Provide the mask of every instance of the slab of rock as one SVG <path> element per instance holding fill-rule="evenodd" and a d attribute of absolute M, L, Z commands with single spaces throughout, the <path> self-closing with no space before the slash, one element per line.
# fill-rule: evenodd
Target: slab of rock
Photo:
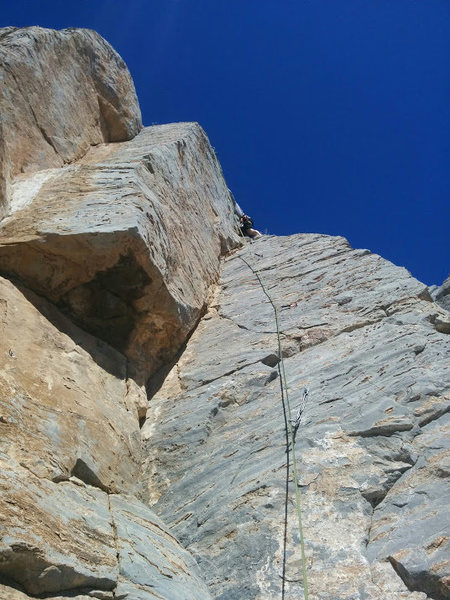
<path fill-rule="evenodd" d="M 35 595 L 85 587 L 110 590 L 115 587 L 117 579 L 117 563 L 113 529 L 110 520 L 107 494 L 99 490 L 75 485 L 71 482 L 53 483 L 49 480 L 32 475 L 12 458 L 1 460 L 1 493 L 0 572 L 22 586 L 30 594 Z"/>
<path fill-rule="evenodd" d="M 201 578 L 198 566 L 190 554 L 185 550 L 163 522 L 147 507 L 132 497 L 113 494 L 109 499 L 116 532 L 119 569 L 118 583 L 115 592 L 116 598 L 127 598 L 127 600 L 150 600 L 154 598 L 163 598 L 169 600 L 210 600 L 211 597 L 204 582 Z"/>
<path fill-rule="evenodd" d="M 140 110 L 130 74 L 122 59 L 104 39 L 94 31 L 85 29 L 68 29 L 57 31 L 33 26 L 21 29 L 13 27 L 0 28 L 0 218 L 9 211 L 8 195 L 10 180 L 20 173 L 61 166 L 82 157 L 91 146 L 103 142 L 117 142 L 133 138 L 142 127 Z"/>
<path fill-rule="evenodd" d="M 210 596 L 199 575 L 195 561 L 181 546 L 156 515 L 134 497 L 108 494 L 80 481 L 73 480 L 56 484 L 46 479 L 35 477 L 11 458 L 1 459 L 0 488 L 2 497 L 0 539 L 0 576 L 6 576 L 15 587 L 4 585 L 5 594 L 2 598 L 14 600 L 39 595 L 55 597 L 60 593 L 72 592 L 80 600 L 87 598 L 111 599 L 120 598 L 147 600 L 158 598 L 169 600 L 209 600 Z"/>
<path fill-rule="evenodd" d="M 74 475 L 92 485 L 114 492 L 134 489 L 140 462 L 140 440 L 137 408 L 132 386 L 127 380 L 126 359 L 107 345 L 79 329 L 47 302 L 26 290 L 19 291 L 10 281 L 0 278 L 0 448 L 2 452 L 10 454 L 25 468 L 37 477 L 60 481 Z"/>
<path fill-rule="evenodd" d="M 202 129 L 196 124 L 185 123 L 147 128 L 130 142 L 102 145 L 92 149 L 78 164 L 16 179 L 13 200 L 20 208 L 2 222 L 0 228 L 0 271 L 19 278 L 27 286 L 55 303 L 80 326 L 109 343 L 131 359 L 131 369 L 141 383 L 177 352 L 203 311 L 211 284 L 217 279 L 221 254 L 240 243 L 234 228 L 234 206 L 216 158 Z"/>
<path fill-rule="evenodd" d="M 226 260 L 220 290 L 161 389 L 153 396 L 143 430 L 148 497 L 154 508 L 198 560 L 215 599 L 271 599 L 282 595 L 287 600 L 302 597 L 302 579 L 292 477 L 286 466 L 286 423 L 280 391 L 279 357 L 273 309 L 248 265 L 258 272 L 279 310 L 281 341 L 292 409 L 295 415 L 306 385 L 310 392 L 296 441 L 310 596 L 316 600 L 421 600 L 444 597 L 447 587 L 449 550 L 438 524 L 444 527 L 448 514 L 442 483 L 447 463 L 444 452 L 443 429 L 450 404 L 450 375 L 448 369 L 450 338 L 436 326 L 437 318 L 445 318 L 445 311 L 432 302 L 426 287 L 404 270 L 367 251 L 352 250 L 344 239 L 308 234 L 280 238 L 264 237 Z M 395 509 L 395 504 L 405 502 L 403 509 Z M 428 535 L 421 534 L 423 522 Z"/>
<path fill-rule="evenodd" d="M 0 278 L 0 580 L 0 597 L 5 600 L 20 600 L 41 595 L 59 598 L 69 593 L 78 600 L 125 598 L 138 600 L 210 598 L 193 559 L 153 513 L 139 499 L 140 443 L 137 398 L 139 391 L 127 377 L 126 358 L 111 347 L 78 328 L 47 301 L 26 289 L 19 290 L 10 281 Z"/>
<path fill-rule="evenodd" d="M 450 497 L 448 481 L 450 474 L 450 414 L 441 415 L 422 427 L 422 433 L 415 441 L 415 450 L 418 456 L 416 464 L 389 490 L 382 503 L 375 509 L 372 521 L 371 534 L 368 552 L 372 559 L 387 556 L 394 568 L 410 588 L 424 591 L 432 598 L 444 600 L 450 596 L 450 518 L 448 508 Z"/>

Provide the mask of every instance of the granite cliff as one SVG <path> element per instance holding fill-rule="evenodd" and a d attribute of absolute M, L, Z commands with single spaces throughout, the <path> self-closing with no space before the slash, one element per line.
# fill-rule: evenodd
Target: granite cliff
<path fill-rule="evenodd" d="M 313 234 L 263 238 L 251 244 L 237 235 L 233 201 L 204 131 L 193 122 L 143 128 L 132 80 L 122 60 L 100 36 L 88 30 L 0 29 L 0 125 L 3 134 L 0 149 L 0 457 L 0 600 L 56 599 L 199 600 L 303 598 L 303 585 L 289 448 L 280 385 L 280 356 L 284 362 L 292 405 L 296 410 L 307 387 L 308 395 L 295 445 L 303 518 L 310 600 L 442 600 L 450 595 L 450 528 L 448 510 L 450 371 L 449 286 L 427 288 L 405 271 L 367 250 L 353 250 L 344 238 Z M 273 311 L 265 290 L 279 309 L 280 337 L 278 341 Z"/>

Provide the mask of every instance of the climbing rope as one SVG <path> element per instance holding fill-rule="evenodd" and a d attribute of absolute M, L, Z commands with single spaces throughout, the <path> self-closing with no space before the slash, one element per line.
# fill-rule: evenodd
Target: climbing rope
<path fill-rule="evenodd" d="M 256 277 L 264 293 L 268 299 L 274 312 L 277 337 L 279 362 L 280 368 L 280 382 L 281 392 L 284 396 L 288 414 L 287 420 L 292 451 L 292 466 L 295 492 L 299 537 L 300 541 L 303 582 L 304 600 L 308 600 L 309 596 L 308 591 L 305 548 L 302 521 L 302 515 L 295 449 L 295 438 L 296 430 L 294 431 L 291 408 L 290 403 L 284 362 L 281 344 L 281 334 L 280 330 L 278 310 L 269 293 L 260 275 L 243 257 L 239 256 Z M 297 429 L 308 393 L 307 388 L 303 395 L 303 400 L 295 421 Z"/>

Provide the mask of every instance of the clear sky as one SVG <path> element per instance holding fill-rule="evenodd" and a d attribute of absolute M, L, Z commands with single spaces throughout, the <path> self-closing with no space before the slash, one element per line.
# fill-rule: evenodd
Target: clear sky
<path fill-rule="evenodd" d="M 426 284 L 440 284 L 450 271 L 450 2 L 446 0 L 81 0 L 0 0 L 0 26 L 90 27 L 103 35 L 124 58 L 134 78 L 145 125 L 178 121 L 198 121 L 207 132 L 221 162 L 228 185 L 245 211 L 253 216 L 257 229 L 281 235 L 299 232 L 316 232 L 346 236 L 354 247 L 365 247 L 402 266 Z"/>

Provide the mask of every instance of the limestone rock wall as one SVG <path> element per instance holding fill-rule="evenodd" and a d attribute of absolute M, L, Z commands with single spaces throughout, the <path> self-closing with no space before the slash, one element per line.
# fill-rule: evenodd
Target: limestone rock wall
<path fill-rule="evenodd" d="M 121 59 L 101 37 L 91 31 L 0 28 L 0 206 L 0 275 L 0 599 L 201 600 L 288 600 L 302 597 L 299 553 L 283 404 L 280 394 L 279 353 L 273 311 L 252 269 L 258 271 L 279 310 L 282 348 L 294 412 L 307 385 L 310 393 L 295 446 L 301 490 L 311 600 L 442 600 L 449 597 L 448 416 L 450 401 L 448 284 L 429 290 L 402 269 L 365 250 L 353 250 L 344 239 L 308 233 L 284 238 L 266 237 L 244 247 L 236 232 L 233 201 L 208 138 L 197 123 L 179 123 L 142 129 L 132 81 Z"/>
<path fill-rule="evenodd" d="M 146 128 L 131 141 L 118 144 L 107 144 L 92 148 L 82 160 L 71 166 L 19 177 L 14 183 L 13 200 L 17 210 L 0 223 L 0 270 L 21 279 L 27 286 L 55 303 L 81 326 L 109 343 L 130 358 L 133 371 L 141 384 L 176 353 L 204 310 L 210 284 L 217 280 L 221 255 L 240 243 L 234 227 L 233 204 L 216 158 L 202 129 L 192 122 Z"/>
<path fill-rule="evenodd" d="M 0 30 L 1 119 L 0 168 L 4 217 L 0 224 L 0 598 L 13 600 L 35 597 L 67 598 L 201 600 L 211 598 L 194 560 L 143 500 L 141 470 L 142 459 L 140 429 L 148 404 L 145 385 L 149 376 L 169 363 L 200 318 L 213 283 L 218 279 L 221 256 L 240 243 L 234 227 L 233 202 L 216 158 L 202 129 L 196 124 L 177 124 L 140 130 L 140 114 L 131 79 L 121 59 L 97 33 L 81 30 L 49 31 L 38 28 Z"/>
<path fill-rule="evenodd" d="M 131 142 L 94 147 L 82 161 L 68 167 L 19 176 L 13 182 L 15 211 L 0 223 L 0 260 L 5 278 L 0 278 L 1 369 L 0 384 L 1 473 L 0 478 L 0 581 L 10 598 L 58 596 L 112 598 L 185 600 L 211 597 L 200 577 L 196 563 L 142 499 L 140 420 L 146 415 L 145 379 L 172 357 L 194 327 L 205 306 L 210 287 L 218 277 L 221 254 L 240 243 L 234 230 L 233 203 L 205 134 L 197 124 L 180 124 L 146 129 Z"/>
<path fill-rule="evenodd" d="M 136 385 L 127 378 L 126 358 L 106 344 L 78 328 L 49 303 L 28 290 L 16 288 L 9 280 L 0 279 L 0 582 L 11 584 L 0 587 L 2 600 L 32 596 L 47 597 L 79 590 L 78 598 L 180 598 L 209 598 L 205 586 L 199 578 L 194 561 L 153 512 L 139 500 L 141 451 Z"/>
<path fill-rule="evenodd" d="M 115 142 L 132 139 L 142 127 L 140 111 L 131 77 L 122 59 L 103 38 L 94 31 L 82 29 L 67 29 L 58 31 L 36 27 L 19 28 L 9 27 L 0 30 L 0 217 L 9 211 L 9 186 L 11 178 L 22 172 L 32 172 L 51 167 L 59 167 L 83 156 L 91 145 L 107 142 Z"/>
<path fill-rule="evenodd" d="M 300 403 L 305 385 L 310 393 L 295 446 L 301 490 L 310 595 L 314 600 L 416 600 L 449 598 L 449 576 L 448 447 L 450 392 L 448 313 L 432 301 L 427 288 L 402 269 L 365 250 L 352 250 L 343 238 L 306 234 L 283 238 L 265 237 L 227 258 L 216 298 L 158 393 L 152 399 L 143 431 L 148 500 L 196 558 L 216 600 L 241 599 L 302 598 L 302 582 L 292 476 L 287 472 L 286 435 L 279 381 L 277 340 L 273 310 L 254 275 L 242 258 L 258 271 L 279 310 L 283 352 L 294 415 Z"/>

